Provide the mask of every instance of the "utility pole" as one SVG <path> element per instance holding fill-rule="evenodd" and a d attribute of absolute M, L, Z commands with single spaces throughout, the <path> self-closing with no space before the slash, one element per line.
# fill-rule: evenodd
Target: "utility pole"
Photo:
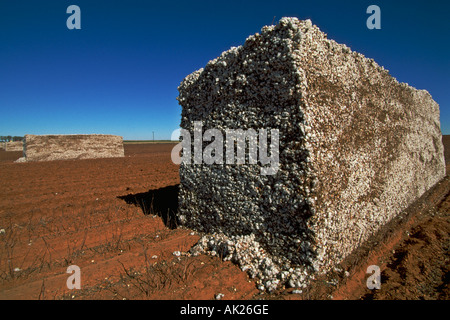
<path fill-rule="evenodd" d="M 154 131 L 152 131 L 153 135 L 153 143 L 154 141 Z"/>

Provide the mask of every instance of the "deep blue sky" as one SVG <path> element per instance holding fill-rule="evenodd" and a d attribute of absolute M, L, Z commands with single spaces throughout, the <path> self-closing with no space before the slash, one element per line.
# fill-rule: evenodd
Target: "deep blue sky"
<path fill-rule="evenodd" d="M 303 19 L 309 18 L 331 38 L 375 60 L 400 81 L 430 92 L 441 108 L 441 126 L 444 134 L 450 134 L 450 90 L 449 86 L 450 62 L 449 1 L 309 1 L 260 0 L 234 1 L 112 1 L 58 0 L 50 1 L 0 0 L 0 135 L 95 133 L 117 134 L 127 139 L 151 139 L 154 130 L 156 139 L 167 139 L 179 125 L 181 108 L 176 101 L 178 94 L 177 87 L 185 76 L 200 68 L 232 46 L 242 45 L 249 35 L 259 32 L 264 25 L 268 25 L 284 16 L 293 16 Z M 381 8 L 381 30 L 366 29 L 366 8 L 374 3 Z M 73 3 L 81 8 L 81 30 L 67 30 L 67 7 Z"/>

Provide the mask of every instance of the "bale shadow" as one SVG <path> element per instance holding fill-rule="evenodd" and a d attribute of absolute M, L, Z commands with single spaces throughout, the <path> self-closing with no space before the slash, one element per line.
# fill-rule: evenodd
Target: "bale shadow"
<path fill-rule="evenodd" d="M 180 184 L 147 191 L 149 192 L 130 194 L 116 197 L 123 200 L 128 204 L 133 204 L 136 206 L 140 207 L 144 214 L 147 215 L 151 214 L 161 216 L 165 226 L 171 229 L 176 229 L 178 225 L 177 215 L 178 209 L 178 199 L 179 185 Z"/>

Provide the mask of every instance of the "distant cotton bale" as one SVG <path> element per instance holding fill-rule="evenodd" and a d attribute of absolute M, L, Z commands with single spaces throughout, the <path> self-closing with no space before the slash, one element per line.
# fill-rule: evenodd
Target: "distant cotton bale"
<path fill-rule="evenodd" d="M 81 159 L 106 158 L 124 157 L 123 137 L 113 135 L 91 134 L 78 134 L 76 135 L 25 135 L 24 142 L 24 156 L 27 162 L 32 161 L 47 161 L 58 160 Z"/>
<path fill-rule="evenodd" d="M 14 141 L 12 142 L 5 142 L 5 151 L 22 151 L 23 149 L 23 142 L 21 141 Z"/>

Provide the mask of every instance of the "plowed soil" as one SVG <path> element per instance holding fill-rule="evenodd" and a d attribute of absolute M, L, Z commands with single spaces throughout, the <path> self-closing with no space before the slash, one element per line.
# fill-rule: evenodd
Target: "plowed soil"
<path fill-rule="evenodd" d="M 125 158 L 54 161 L 50 162 L 13 163 L 22 153 L 0 151 L 0 299 L 214 299 L 216 294 L 222 293 L 226 299 L 449 299 L 449 242 L 450 182 L 448 177 L 409 212 L 402 221 L 391 226 L 364 250 L 354 255 L 334 274 L 316 281 L 310 289 L 298 294 L 287 288 L 274 294 L 260 294 L 256 288 L 257 279 L 251 279 L 234 264 L 222 261 L 220 257 L 203 255 L 195 257 L 184 254 L 199 240 L 199 235 L 191 230 L 180 228 L 176 225 L 177 189 L 179 182 L 178 167 L 171 162 L 170 152 L 175 144 L 125 144 Z M 366 285 L 367 265 L 379 265 L 381 269 L 381 290 L 369 290 Z M 65 271 L 73 264 L 81 269 L 81 289 L 69 289 L 66 282 L 71 275 Z M 444 137 L 444 142 L 450 151 L 450 137 Z"/>

